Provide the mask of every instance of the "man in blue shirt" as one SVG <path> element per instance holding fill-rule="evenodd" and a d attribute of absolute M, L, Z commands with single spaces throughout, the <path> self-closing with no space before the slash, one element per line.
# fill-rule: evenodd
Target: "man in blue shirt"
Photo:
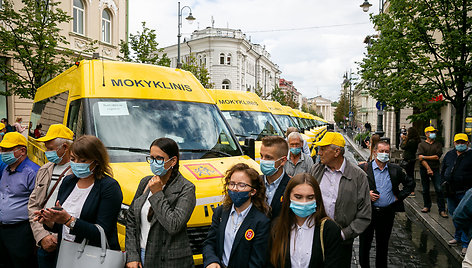
<path fill-rule="evenodd" d="M 25 137 L 17 132 L 10 132 L 5 134 L 3 139 L 0 143 L 1 155 L 1 159 L 7 166 L 2 172 L 0 183 L 0 267 L 36 267 L 36 259 L 34 256 L 35 243 L 28 218 L 28 210 L 27 208 L 29 197 L 34 188 L 36 173 L 40 167 L 27 158 L 27 142 Z"/>
<path fill-rule="evenodd" d="M 360 236 L 360 243 L 359 256 L 361 268 L 370 267 L 369 259 L 369 255 L 374 233 L 376 238 L 376 258 L 375 262 L 377 268 L 383 267 L 387 268 L 388 250 L 388 245 L 396 212 L 404 211 L 403 200 L 413 191 L 415 184 L 413 178 L 408 177 L 400 166 L 395 164 L 389 163 L 390 145 L 387 141 L 379 141 L 374 148 L 374 160 L 361 166 L 367 174 L 370 190 L 370 197 L 372 204 L 372 219 L 370 224 L 364 232 Z M 403 184 L 403 190 L 399 190 L 399 183 Z"/>

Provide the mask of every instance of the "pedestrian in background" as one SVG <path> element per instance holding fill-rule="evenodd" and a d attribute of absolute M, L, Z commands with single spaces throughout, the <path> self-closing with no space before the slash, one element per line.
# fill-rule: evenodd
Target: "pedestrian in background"
<path fill-rule="evenodd" d="M 20 268 L 37 266 L 36 258 L 34 256 L 35 243 L 30 225 L 28 219 L 28 203 L 29 197 L 34 188 L 35 179 L 39 166 L 30 160 L 27 156 L 27 141 L 25 137 L 17 132 L 10 132 L 5 134 L 3 139 L 0 143 L 1 153 L 1 159 L 7 166 L 2 172 L 0 183 L 0 267 L 16 267 Z"/>
<path fill-rule="evenodd" d="M 291 267 L 295 268 L 310 267 L 330 267 L 337 268 L 341 262 L 339 257 L 342 240 L 339 228 L 335 222 L 328 218 L 324 208 L 321 191 L 318 183 L 312 175 L 305 173 L 301 173 L 293 177 L 287 186 L 284 196 L 284 200 L 280 216 L 276 221 L 271 233 L 270 264 L 274 267 Z"/>
<path fill-rule="evenodd" d="M 303 143 L 302 150 L 303 153 L 310 155 L 311 152 L 310 151 L 308 144 L 306 140 L 302 138 Z M 299 132 L 299 130 L 295 127 L 289 127 L 286 132 L 287 142 L 288 140 L 288 136 L 293 132 Z"/>
<path fill-rule="evenodd" d="M 315 144 L 321 147 L 319 151 L 320 159 L 320 163 L 315 164 L 309 173 L 319 182 L 323 199 L 324 207 L 328 216 L 334 220 L 340 227 L 343 240 L 339 256 L 340 262 L 340 267 L 350 267 L 351 263 L 352 251 L 354 238 L 361 234 L 370 224 L 372 212 L 369 191 L 369 187 L 366 174 L 357 166 L 351 163 L 344 158 L 344 151 L 345 141 L 342 135 L 336 132 L 327 132 L 321 140 Z"/>
<path fill-rule="evenodd" d="M 401 163 L 401 167 L 405 169 L 407 175 L 415 181 L 415 174 L 416 154 L 418 146 L 421 141 L 418 132 L 415 128 L 411 127 L 406 131 L 406 135 L 402 135 L 402 142 L 400 147 L 403 151 L 403 159 Z M 415 197 L 414 189 L 410 195 L 411 197 Z"/>
<path fill-rule="evenodd" d="M 362 165 L 361 168 L 366 172 L 369 184 L 370 192 L 370 200 L 372 203 L 372 218 L 371 222 L 367 228 L 360 236 L 359 258 L 361 267 L 366 268 L 370 267 L 370 251 L 374 235 L 376 239 L 375 248 L 376 248 L 375 263 L 377 268 L 387 267 L 388 253 L 388 246 L 396 212 L 404 212 L 403 200 L 411 193 L 415 186 L 414 180 L 404 173 L 403 169 L 399 166 L 389 162 L 390 158 L 390 143 L 381 140 L 374 146 L 374 160 Z M 402 185 L 402 190 L 398 189 L 400 184 Z"/>
<path fill-rule="evenodd" d="M 95 224 L 99 224 L 104 230 L 109 248 L 116 251 L 120 249 L 117 232 L 117 221 L 123 197 L 120 186 L 116 180 L 112 178 L 112 170 L 110 166 L 108 153 L 103 143 L 95 136 L 85 135 L 78 138 L 71 146 L 70 166 L 73 174 L 64 178 L 59 190 L 54 208 L 48 208 L 33 212 L 36 216 L 34 220 L 44 224 L 45 229 L 58 235 L 59 256 L 61 239 L 80 243 L 87 238 L 90 246 L 101 247 L 100 233 Z M 63 256 L 73 261 L 74 256 Z"/>
<path fill-rule="evenodd" d="M 1 123 L 0 124 L 0 142 L 1 142 L 6 132 L 6 128 L 5 124 Z M 1 156 L 0 159 L 0 178 L 1 180 L 2 173 L 4 169 L 5 169 L 7 165 L 1 160 Z"/>
<path fill-rule="evenodd" d="M 185 179 L 179 171 L 179 162 L 180 156 L 178 144 L 173 140 L 168 138 L 160 138 L 153 141 L 150 147 L 150 155 L 145 158 L 150 165 L 151 172 L 155 175 L 144 177 L 141 181 L 128 211 L 127 217 L 126 234 L 127 268 L 147 267 L 193 267 L 192 253 L 186 229 L 187 223 L 196 205 L 195 187 L 192 183 Z"/>
<path fill-rule="evenodd" d="M 39 268 L 55 267 L 58 250 L 57 245 L 58 244 L 57 235 L 44 229 L 43 225 L 38 222 L 33 221 L 34 217 L 34 212 L 46 208 L 54 207 L 60 186 L 64 177 L 71 174 L 70 167 L 70 148 L 72 144 L 74 133 L 68 128 L 61 124 L 54 124 L 49 127 L 47 134 L 36 141 L 44 143 L 47 150 L 45 153 L 48 162 L 39 169 L 36 177 L 35 186 L 30 196 L 28 204 L 28 211 L 30 223 L 37 246 L 39 247 L 37 251 L 38 263 Z"/>
<path fill-rule="evenodd" d="M 374 156 L 374 148 L 376 145 L 380 140 L 380 135 L 376 134 L 373 134 L 366 143 L 366 144 L 370 151 L 369 159 L 368 160 L 369 162 L 373 160 Z"/>
<path fill-rule="evenodd" d="M 226 172 L 223 204 L 215 209 L 212 219 L 212 223 L 206 239 L 203 245 L 203 266 L 207 268 L 234 267 L 242 268 L 249 267 L 265 267 L 267 259 L 267 250 L 270 227 L 270 221 L 267 216 L 269 209 L 266 200 L 264 183 L 256 170 L 243 163 L 238 163 Z"/>
<path fill-rule="evenodd" d="M 454 223 L 457 228 L 462 230 L 470 240 L 472 237 L 472 189 L 469 189 L 464 196 L 458 205 L 454 213 L 453 218 Z M 464 261 L 464 262 L 468 264 L 472 267 L 472 256 L 471 249 L 472 247 L 468 247 Z M 461 253 L 464 255 L 464 252 Z"/>
<path fill-rule="evenodd" d="M 260 164 L 260 168 L 263 174 L 261 177 L 265 185 L 265 191 L 268 205 L 271 207 L 271 212 L 270 216 L 271 220 L 276 218 L 280 212 L 282 202 L 282 198 L 287 184 L 290 178 L 283 169 L 287 161 L 288 150 L 288 145 L 284 138 L 277 136 L 267 136 L 262 139 L 262 143 L 260 151 L 261 159 Z"/>
<path fill-rule="evenodd" d="M 313 161 L 309 154 L 302 153 L 302 149 L 303 139 L 300 133 L 296 132 L 292 132 L 288 137 L 288 143 L 290 148 L 287 161 L 284 167 L 285 172 L 291 177 L 292 177 L 300 173 L 307 173 L 311 168 L 313 164 Z"/>
<path fill-rule="evenodd" d="M 443 189 L 447 198 L 448 213 L 453 216 L 456 208 L 468 189 L 472 188 L 472 150 L 468 147 L 469 143 L 467 134 L 459 133 L 454 136 L 454 148 L 446 153 L 443 159 L 441 170 L 441 177 L 443 184 Z M 454 239 L 448 241 L 448 245 L 462 245 L 462 254 L 465 255 L 470 239 L 466 233 L 455 225 L 455 229 Z"/>
<path fill-rule="evenodd" d="M 445 202 L 441 187 L 440 162 L 440 158 L 442 154 L 442 144 L 438 141 L 436 141 L 436 133 L 437 131 L 434 127 L 430 126 L 424 129 L 427 139 L 419 143 L 416 155 L 420 163 L 420 173 L 423 192 L 423 196 L 424 206 L 421 212 L 426 213 L 430 212 L 432 205 L 430 191 L 430 180 L 436 192 L 437 200 L 437 204 L 440 216 L 444 218 L 448 217 L 445 206 Z"/>
<path fill-rule="evenodd" d="M 16 131 L 20 133 L 23 133 L 26 128 L 22 126 L 21 127 L 22 119 L 23 118 L 19 117 L 15 120 L 17 121 L 13 124 L 13 126 L 15 130 Z"/>
<path fill-rule="evenodd" d="M 11 132 L 15 131 L 13 127 L 8 123 L 8 119 L 6 118 L 2 118 L 0 121 L 0 123 L 4 124 L 6 128 L 6 132 Z"/>

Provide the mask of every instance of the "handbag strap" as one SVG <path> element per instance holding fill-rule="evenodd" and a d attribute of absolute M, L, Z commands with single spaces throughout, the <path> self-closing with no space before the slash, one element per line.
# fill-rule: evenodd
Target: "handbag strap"
<path fill-rule="evenodd" d="M 53 187 L 49 193 L 48 194 L 44 202 L 43 203 L 42 207 L 44 207 L 45 206 L 52 195 L 60 182 L 65 175 L 66 173 L 70 168 L 70 166 L 68 166 L 60 175 L 58 179 L 55 183 Z"/>
<path fill-rule="evenodd" d="M 320 234 L 320 238 L 321 248 L 322 252 L 323 262 L 325 261 L 325 257 L 324 244 L 323 237 L 324 225 L 327 219 L 328 218 L 325 218 L 321 220 Z"/>
<path fill-rule="evenodd" d="M 98 224 L 95 224 L 100 234 L 101 249 L 101 253 L 100 258 L 101 264 L 103 264 L 105 260 L 107 247 L 108 249 L 109 247 L 108 242 L 106 237 L 104 229 Z M 78 249 L 79 256 L 77 257 L 80 258 L 83 253 L 85 249 L 85 247 L 88 243 L 88 239 L 84 238 L 81 244 Z"/>

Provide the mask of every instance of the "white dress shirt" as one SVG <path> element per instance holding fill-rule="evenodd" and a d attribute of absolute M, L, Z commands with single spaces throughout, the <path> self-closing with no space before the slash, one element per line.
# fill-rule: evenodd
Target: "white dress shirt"
<path fill-rule="evenodd" d="M 264 180 L 266 188 L 266 193 L 268 205 L 270 206 L 273 198 L 278 187 L 285 173 L 285 171 L 283 171 L 280 177 L 270 184 L 268 183 L 266 174 L 265 176 L 264 174 Z M 282 168 L 284 167 L 279 167 Z"/>
<path fill-rule="evenodd" d="M 252 207 L 252 202 L 248 207 L 240 213 L 238 214 L 235 209 L 233 204 L 226 226 L 225 230 L 224 245 L 224 250 L 222 258 L 223 264 L 226 266 L 228 266 L 230 256 L 235 237 L 242 223 Z"/>
<path fill-rule="evenodd" d="M 327 214 L 331 219 L 335 219 L 334 214 L 335 216 L 335 207 L 339 189 L 340 180 L 344 172 L 345 166 L 346 166 L 345 159 L 343 159 L 343 162 L 339 170 L 332 170 L 326 166 L 320 185 L 320 187 L 323 199 L 324 206 Z"/>
<path fill-rule="evenodd" d="M 306 219 L 302 226 L 295 225 L 290 234 L 290 250 L 291 268 L 305 268 L 309 267 L 312 251 L 314 235 L 315 226 L 312 219 L 309 224 Z"/>

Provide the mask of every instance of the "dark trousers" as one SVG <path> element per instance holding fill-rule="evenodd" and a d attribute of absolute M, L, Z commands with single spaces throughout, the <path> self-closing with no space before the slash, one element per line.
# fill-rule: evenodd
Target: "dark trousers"
<path fill-rule="evenodd" d="M 349 242 L 351 243 L 346 243 L 346 241 L 344 241 L 341 245 L 341 249 L 339 253 L 340 264 L 339 267 L 342 268 L 350 268 L 351 266 L 351 262 L 353 247 L 353 241 Z"/>
<path fill-rule="evenodd" d="M 372 217 L 371 224 L 367 228 L 360 236 L 359 260 L 362 268 L 370 268 L 369 258 L 374 234 L 375 231 L 376 243 L 376 255 L 375 262 L 377 268 L 387 268 L 388 248 L 389 240 L 393 226 L 395 211 L 391 207 L 383 208 L 379 208 L 372 206 Z"/>
<path fill-rule="evenodd" d="M 57 260 L 58 250 L 56 250 L 52 252 L 48 252 L 41 248 L 40 247 L 37 251 L 38 261 L 38 268 L 55 268 L 56 266 Z"/>
<path fill-rule="evenodd" d="M 439 169 L 432 169 L 433 173 L 433 176 L 428 175 L 425 168 L 421 167 L 420 169 L 421 181 L 423 189 L 423 195 L 424 207 L 431 208 L 432 205 L 430 191 L 430 181 L 432 182 L 437 198 L 437 203 L 439 212 L 445 211 L 445 200 L 441 188 L 441 179 Z"/>
<path fill-rule="evenodd" d="M 457 224 L 453 221 L 456 231 L 455 229 L 454 239 L 460 243 L 463 248 L 467 248 L 470 241 L 470 239 L 465 232 L 461 229 L 457 229 Z M 456 194 L 455 196 L 449 197 L 447 199 L 448 211 L 451 216 L 452 217 L 458 205 L 465 194 L 461 193 L 462 194 Z"/>
<path fill-rule="evenodd" d="M 414 160 L 409 160 L 407 166 L 406 164 L 403 168 L 405 169 L 406 174 L 414 180 L 415 179 L 414 168 L 415 170 L 415 165 L 416 161 Z"/>
<path fill-rule="evenodd" d="M 37 267 L 37 262 L 34 253 L 35 247 L 35 242 L 29 222 L 30 221 L 24 221 L 19 223 L 6 225 L 2 224 L 0 226 L 0 268 L 13 267 L 23 268 L 28 267 Z"/>

